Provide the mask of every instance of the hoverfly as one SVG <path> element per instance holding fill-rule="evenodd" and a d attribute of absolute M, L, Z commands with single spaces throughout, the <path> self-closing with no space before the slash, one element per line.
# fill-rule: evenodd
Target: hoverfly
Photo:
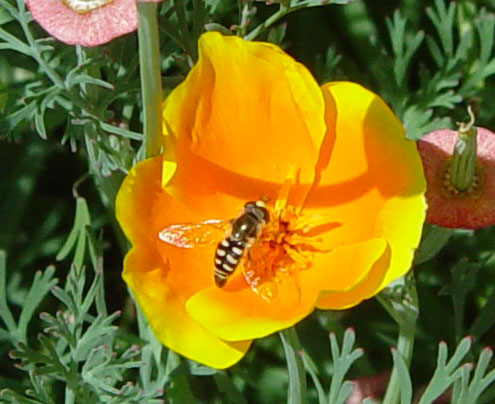
<path fill-rule="evenodd" d="M 259 280 L 253 269 L 258 266 L 249 261 L 255 247 L 260 248 L 259 237 L 263 228 L 270 220 L 270 214 L 264 202 L 259 200 L 247 202 L 238 216 L 231 220 L 221 220 L 211 219 L 196 223 L 173 224 L 160 231 L 158 235 L 161 240 L 171 245 L 181 248 L 194 248 L 217 243 L 214 259 L 214 279 L 217 287 L 222 288 L 244 258 L 245 268 L 250 270 L 248 274 L 246 270 L 244 274 L 251 288 L 256 291 Z M 223 229 L 224 236 L 219 235 Z M 256 260 L 260 260 L 258 252 Z"/>

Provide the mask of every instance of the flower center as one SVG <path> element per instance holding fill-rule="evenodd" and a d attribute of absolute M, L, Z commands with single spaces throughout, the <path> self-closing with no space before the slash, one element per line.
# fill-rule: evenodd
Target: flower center
<path fill-rule="evenodd" d="M 278 286 L 284 282 L 291 282 L 295 288 L 294 293 L 300 293 L 297 283 L 297 273 L 310 268 L 315 254 L 331 251 L 323 245 L 322 233 L 326 232 L 338 226 L 338 223 L 332 223 L 326 218 L 315 215 L 298 214 L 295 208 L 291 206 L 273 210 L 270 222 L 265 225 L 257 241 L 248 251 L 248 258 L 244 264 L 244 271 L 245 279 L 253 290 L 266 301 L 270 301 L 277 296 Z"/>
<path fill-rule="evenodd" d="M 104 6 L 114 1 L 112 0 L 62 0 L 62 2 L 72 10 L 80 14 L 85 14 L 91 11 Z"/>
<path fill-rule="evenodd" d="M 474 174 L 471 182 L 469 186 L 466 190 L 462 191 L 456 188 L 453 184 L 451 180 L 451 161 L 447 161 L 442 170 L 442 190 L 445 197 L 450 198 L 456 198 L 475 199 L 479 198 L 483 190 L 484 180 L 483 171 L 481 165 L 478 163 L 476 163 Z"/>

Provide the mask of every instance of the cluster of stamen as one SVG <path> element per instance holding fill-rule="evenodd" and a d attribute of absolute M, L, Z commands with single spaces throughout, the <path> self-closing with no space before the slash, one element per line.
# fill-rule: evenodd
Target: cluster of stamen
<path fill-rule="evenodd" d="M 251 287 L 264 299 L 269 301 L 277 295 L 277 285 L 289 280 L 297 282 L 297 273 L 310 268 L 315 254 L 329 251 L 324 248 L 320 233 L 317 229 L 322 228 L 327 224 L 328 220 L 321 217 L 298 214 L 295 208 L 289 205 L 273 212 L 270 222 L 265 225 L 259 237 L 261 246 L 259 250 L 251 249 L 249 253 L 254 255 L 246 262 L 245 275 Z"/>
<path fill-rule="evenodd" d="M 482 169 L 477 163 L 475 170 L 470 186 L 465 190 L 459 190 L 452 184 L 451 177 L 450 169 L 451 165 L 450 161 L 444 165 L 442 172 L 442 188 L 444 195 L 449 198 L 462 198 L 477 199 L 481 195 L 483 187 L 483 176 Z"/>
<path fill-rule="evenodd" d="M 80 14 L 85 14 L 89 12 L 104 6 L 114 1 L 112 0 L 62 0 L 63 3 L 72 10 Z"/>

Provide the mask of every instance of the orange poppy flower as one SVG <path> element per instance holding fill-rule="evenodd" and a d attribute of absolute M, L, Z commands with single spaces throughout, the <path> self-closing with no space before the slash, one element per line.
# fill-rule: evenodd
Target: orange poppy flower
<path fill-rule="evenodd" d="M 345 82 L 327 83 L 320 88 L 307 70 L 274 45 L 207 33 L 199 41 L 199 60 L 183 83 L 170 94 L 164 104 L 164 154 L 137 164 L 125 179 L 117 198 L 117 217 L 133 247 L 125 258 L 123 275 L 158 338 L 163 344 L 187 357 L 215 368 L 225 368 L 240 360 L 253 340 L 291 326 L 315 309 L 345 309 L 373 296 L 409 269 L 414 251 L 418 244 L 425 213 L 424 191 L 425 183 L 415 143 L 405 139 L 402 125 L 379 97 L 356 84 Z M 223 288 L 215 286 L 213 274 L 216 247 L 225 235 L 220 225 L 238 216 L 246 202 L 264 200 L 270 216 Z"/>

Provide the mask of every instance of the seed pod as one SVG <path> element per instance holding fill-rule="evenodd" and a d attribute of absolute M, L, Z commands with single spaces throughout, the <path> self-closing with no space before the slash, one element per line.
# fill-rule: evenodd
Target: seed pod
<path fill-rule="evenodd" d="M 427 188 L 426 197 L 429 205 L 426 221 L 431 224 L 449 228 L 455 228 L 474 229 L 491 225 L 495 223 L 495 134 L 486 128 L 468 126 L 468 130 L 473 130 L 474 141 L 465 141 L 466 132 L 443 129 L 431 132 L 418 141 L 418 149 L 420 153 L 427 182 Z M 461 182 L 455 181 L 452 176 L 463 177 Z"/>

